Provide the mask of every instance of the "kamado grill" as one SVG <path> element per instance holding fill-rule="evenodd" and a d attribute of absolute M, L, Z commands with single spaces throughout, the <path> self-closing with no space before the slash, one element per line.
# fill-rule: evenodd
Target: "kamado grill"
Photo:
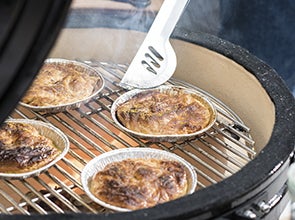
<path fill-rule="evenodd" d="M 117 26 L 107 27 L 68 28 L 62 30 L 56 43 L 48 56 L 76 60 L 93 67 L 104 77 L 105 85 L 98 95 L 78 108 L 57 113 L 42 113 L 32 111 L 20 105 L 14 106 L 28 86 L 17 85 L 16 79 L 23 79 L 29 85 L 28 72 L 39 69 L 61 24 L 55 26 L 50 35 L 49 31 L 57 21 L 52 18 L 59 14 L 61 19 L 66 14 L 69 3 L 62 1 L 42 1 L 47 20 L 43 23 L 48 35 L 36 29 L 36 33 L 40 32 L 39 38 L 34 35 L 36 44 L 26 44 L 27 50 L 17 61 L 18 68 L 10 71 L 15 80 L 8 80 L 8 87 L 1 86 L 1 111 L 7 113 L 2 115 L 0 119 L 13 118 L 35 119 L 52 124 L 66 134 L 70 142 L 70 150 L 63 159 L 39 175 L 23 179 L 0 179 L 0 206 L 1 218 L 8 219 L 42 218 L 47 219 L 165 219 L 278 219 L 289 200 L 287 192 L 287 169 L 293 161 L 293 155 L 295 139 L 295 105 L 294 98 L 278 75 L 273 69 L 241 47 L 211 35 L 191 32 L 176 27 L 171 40 L 172 45 L 177 55 L 178 60 L 176 72 L 166 84 L 183 86 L 197 90 L 211 100 L 217 111 L 217 119 L 212 128 L 196 138 L 187 141 L 169 142 L 152 142 L 137 138 L 121 130 L 113 121 L 110 112 L 112 103 L 127 90 L 117 86 L 146 34 L 135 30 L 127 30 Z M 177 154 L 192 164 L 198 176 L 198 180 L 195 193 L 155 207 L 129 212 L 113 212 L 95 203 L 86 196 L 81 184 L 80 175 L 85 165 L 96 156 L 117 149 L 131 147 L 149 147 L 164 150 Z M 33 0 L 18 5 L 20 16 L 33 9 Z M 0 68 L 8 71 L 11 64 L 2 57 Z M 21 24 L 15 21 L 10 27 L 12 37 L 15 32 Z M 8 36 L 5 41 L 1 39 L 0 46 L 7 45 L 6 50 L 10 45 Z M 38 54 L 35 49 L 44 50 Z M 8 8 L 14 6 L 3 3 Z M 9 103 L 7 97 L 13 98 Z"/>

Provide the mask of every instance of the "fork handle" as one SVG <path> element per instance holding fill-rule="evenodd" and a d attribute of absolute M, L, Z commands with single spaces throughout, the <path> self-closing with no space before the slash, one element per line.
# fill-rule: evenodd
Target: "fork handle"
<path fill-rule="evenodd" d="M 155 36 L 161 36 L 163 40 L 168 40 L 171 34 L 174 29 L 176 24 L 180 17 L 185 7 L 189 1 L 190 0 L 164 0 L 164 1 L 152 25 L 148 33 L 148 35 Z"/>

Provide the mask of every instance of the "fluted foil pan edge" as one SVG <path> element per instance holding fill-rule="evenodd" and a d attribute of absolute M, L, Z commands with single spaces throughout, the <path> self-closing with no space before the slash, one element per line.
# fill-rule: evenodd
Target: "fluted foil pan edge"
<path fill-rule="evenodd" d="M 134 147 L 130 148 L 124 148 L 110 151 L 102 154 L 94 158 L 88 162 L 82 171 L 81 176 L 81 182 L 85 192 L 89 197 L 90 199 L 104 207 L 114 211 L 123 212 L 130 211 L 132 210 L 111 205 L 99 199 L 93 195 L 90 191 L 89 186 L 89 182 L 94 175 L 105 168 L 105 166 L 111 163 L 121 161 L 127 159 L 134 159 L 138 158 L 149 159 L 153 158 L 156 159 L 161 159 L 177 161 L 185 167 L 187 175 L 188 182 L 188 186 L 187 195 L 191 194 L 195 191 L 197 184 L 197 174 L 195 171 L 193 166 L 187 161 L 181 157 L 176 154 L 163 150 L 156 149 L 152 148 L 145 148 Z"/>
<path fill-rule="evenodd" d="M 78 61 L 64 59 L 58 58 L 49 58 L 44 61 L 44 64 L 49 63 L 53 63 L 65 65 L 68 64 L 74 64 L 84 69 L 88 74 L 93 75 L 97 75 L 100 79 L 95 88 L 93 92 L 90 96 L 83 98 L 85 99 L 78 100 L 74 102 L 56 105 L 46 106 L 36 106 L 28 104 L 25 103 L 20 101 L 19 103 L 20 105 L 30 109 L 33 111 L 38 112 L 51 113 L 55 113 L 64 111 L 72 109 L 78 108 L 82 105 L 80 104 L 86 103 L 94 97 L 98 95 L 104 87 L 105 82 L 103 77 L 102 76 L 97 70 L 86 64 Z"/>
<path fill-rule="evenodd" d="M 138 89 L 131 90 L 118 97 L 113 103 L 111 109 L 111 114 L 112 118 L 117 126 L 124 131 L 136 137 L 156 142 L 166 141 L 169 142 L 173 142 L 186 140 L 194 138 L 208 130 L 213 126 L 216 121 L 217 116 L 217 112 L 213 104 L 209 101 L 207 97 L 198 91 L 193 89 L 187 88 L 180 86 L 165 85 L 155 88 L 142 90 Z M 173 93 L 173 89 L 183 89 L 187 93 L 191 94 L 195 94 L 203 104 L 207 106 L 211 113 L 211 118 L 209 124 L 204 128 L 195 132 L 187 134 L 176 134 L 166 135 L 146 134 L 142 133 L 131 130 L 127 128 L 122 124 L 121 124 L 116 115 L 117 108 L 123 103 L 131 99 L 136 95 L 140 93 L 149 91 L 154 90 L 167 91 L 171 90 Z"/>
<path fill-rule="evenodd" d="M 43 166 L 35 170 L 30 171 L 22 173 L 0 173 L 0 178 L 11 179 L 22 179 L 27 178 L 33 176 L 37 176 L 42 172 L 47 170 L 48 169 L 64 157 L 67 153 L 69 151 L 70 145 L 69 141 L 66 135 L 60 130 L 52 125 L 51 124 L 36 120 L 30 119 L 8 119 L 4 122 L 8 122 L 19 123 L 28 124 L 36 128 L 40 134 L 52 140 L 57 148 L 62 152 L 50 162 Z"/>

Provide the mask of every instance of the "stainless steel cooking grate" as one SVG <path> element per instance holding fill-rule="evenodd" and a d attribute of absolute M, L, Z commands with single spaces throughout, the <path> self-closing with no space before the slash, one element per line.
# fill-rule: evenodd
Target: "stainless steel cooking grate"
<path fill-rule="evenodd" d="M 15 118 L 27 118 L 40 120 L 51 123 L 60 129 L 68 136 L 71 143 L 70 150 L 66 157 L 41 175 L 21 180 L 0 180 L 0 213 L 7 214 L 22 214 L 41 213 L 39 214 L 74 212 L 88 212 L 97 213 L 109 211 L 92 202 L 84 193 L 80 181 L 80 173 L 87 162 L 97 155 L 114 149 L 128 147 L 150 147 L 167 150 L 177 154 L 189 161 L 195 168 L 198 175 L 198 183 L 197 190 L 218 182 L 234 174 L 255 157 L 254 142 L 249 134 L 250 130 L 239 118 L 234 112 L 218 100 L 205 92 L 193 86 L 175 79 L 171 79 L 168 84 L 180 85 L 194 88 L 205 94 L 212 100 L 218 111 L 218 118 L 213 128 L 198 138 L 194 140 L 171 143 L 164 142 L 154 143 L 132 137 L 117 128 L 111 118 L 110 109 L 112 102 L 120 95 L 127 91 L 117 86 L 128 66 L 123 65 L 93 61 L 83 61 L 100 71 L 106 82 L 105 87 L 99 96 L 77 109 L 55 114 L 39 114 L 18 106 L 10 117 Z"/>

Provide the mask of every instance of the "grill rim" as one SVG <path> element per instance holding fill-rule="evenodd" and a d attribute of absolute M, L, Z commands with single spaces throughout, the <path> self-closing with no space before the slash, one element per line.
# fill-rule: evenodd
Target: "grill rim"
<path fill-rule="evenodd" d="M 202 219 L 217 216 L 240 205 L 255 192 L 259 192 L 267 189 L 267 187 L 273 180 L 276 177 L 286 169 L 291 161 L 295 143 L 295 136 L 293 131 L 295 130 L 295 101 L 293 96 L 283 81 L 278 75 L 275 70 L 259 59 L 241 47 L 209 34 L 190 32 L 186 30 L 179 30 L 175 29 L 173 37 L 202 46 L 219 53 L 233 60 L 241 65 L 257 78 L 270 97 L 275 106 L 275 122 L 269 142 L 260 153 L 241 170 L 230 177 L 216 184 L 200 190 L 196 193 L 180 199 L 148 209 L 135 211 L 128 213 L 100 214 L 52 214 L 41 217 L 46 218 L 67 218 L 78 219 L 86 216 L 91 219 L 103 219 L 106 217 L 109 219 L 123 219 L 121 218 L 136 219 L 142 218 L 149 219 L 173 219 L 180 218 L 185 219 L 198 216 Z M 33 215 L 28 217 L 33 218 L 37 218 L 41 215 Z M 275 158 L 273 152 L 276 152 Z M 250 196 L 248 192 L 252 192 Z M 287 137 L 282 139 L 282 136 Z"/>
<path fill-rule="evenodd" d="M 274 178 L 286 169 L 286 164 L 291 164 L 294 151 L 295 141 L 295 99 L 284 82 L 274 69 L 242 47 L 210 34 L 199 32 L 192 32 L 184 29 L 176 28 L 173 34 L 174 38 L 202 46 L 208 49 L 219 53 L 243 66 L 247 70 L 259 81 L 271 99 L 275 106 L 275 122 L 270 140 L 260 153 L 242 169 L 230 177 L 216 184 L 200 190 L 196 193 L 189 196 L 170 203 L 161 205 L 166 210 L 171 210 L 164 216 L 159 216 L 159 219 L 170 218 L 183 214 L 182 217 L 194 216 L 201 215 L 205 216 L 204 212 L 210 211 L 206 218 L 219 215 L 218 209 L 222 210 L 222 212 L 240 205 L 237 201 L 243 201 L 242 197 L 250 198 L 247 193 L 260 190 L 272 182 Z M 186 201 L 188 205 L 183 205 Z M 273 152 L 276 152 L 275 158 Z M 212 213 L 213 208 L 215 213 Z"/>
<path fill-rule="evenodd" d="M 239 171 L 230 177 L 218 183 L 200 190 L 196 193 L 169 203 L 163 204 L 153 208 L 145 210 L 139 210 L 126 215 L 129 219 L 133 217 L 136 219 L 144 217 L 147 212 L 150 219 L 161 219 L 181 217 L 184 218 L 201 215 L 205 218 L 216 216 L 228 210 L 238 206 L 244 201 L 250 198 L 249 192 L 260 191 L 273 181 L 273 179 L 286 169 L 286 164 L 289 164 L 294 150 L 295 142 L 295 135 L 293 131 L 295 130 L 295 101 L 293 96 L 283 81 L 279 76 L 274 69 L 245 49 L 239 46 L 212 35 L 204 33 L 191 32 L 187 30 L 176 28 L 172 37 L 202 46 L 219 53 L 243 66 L 247 70 L 256 77 L 271 98 L 275 106 L 275 122 L 269 142 L 257 156 Z M 114 218 L 126 217 L 115 213 Z M 276 151 L 276 158 L 272 153 Z M 287 137 L 282 140 L 282 136 Z M 276 147 L 280 145 L 279 149 Z"/>
<path fill-rule="evenodd" d="M 141 210 L 137 211 L 132 215 L 128 215 L 128 219 L 136 214 L 134 219 L 143 218 L 147 212 L 149 215 L 149 219 L 171 219 L 178 218 L 187 219 L 191 217 L 200 217 L 197 219 L 206 219 L 219 216 L 224 213 L 241 205 L 255 195 L 263 191 L 267 191 L 271 184 L 275 178 L 285 178 L 284 183 L 287 179 L 286 175 L 279 175 L 286 170 L 293 159 L 294 148 L 295 144 L 295 99 L 282 79 L 274 69 L 242 47 L 210 34 L 199 32 L 192 32 L 184 29 L 176 28 L 172 37 L 201 46 L 218 53 L 234 61 L 242 66 L 257 79 L 270 97 L 275 106 L 275 121 L 272 133 L 268 143 L 258 155 L 238 172 L 223 181 L 200 190 L 198 192 L 183 198 L 146 210 Z M 118 216 L 114 215 L 114 220 Z M 275 156 L 272 152 L 276 152 Z M 169 210 L 164 212 L 162 210 Z"/>

